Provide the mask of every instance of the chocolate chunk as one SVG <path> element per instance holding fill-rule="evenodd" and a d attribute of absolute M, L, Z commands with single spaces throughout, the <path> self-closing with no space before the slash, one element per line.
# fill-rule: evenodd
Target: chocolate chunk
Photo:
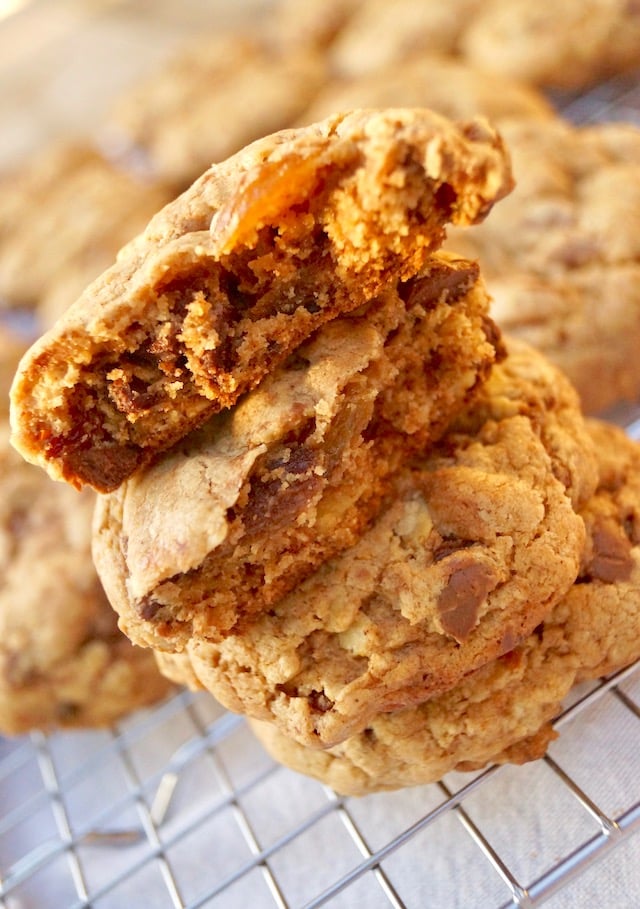
<path fill-rule="evenodd" d="M 329 711 L 333 706 L 333 701 L 330 700 L 323 691 L 312 690 L 308 696 L 308 703 L 312 710 L 322 713 Z"/>
<path fill-rule="evenodd" d="M 464 552 L 451 557 L 451 571 L 448 582 L 439 595 L 437 605 L 443 630 L 460 643 L 464 642 L 477 623 L 480 609 L 488 594 L 496 585 L 498 579 L 493 569 L 478 562 Z"/>
<path fill-rule="evenodd" d="M 64 701 L 57 705 L 56 712 L 58 718 L 60 722 L 70 722 L 81 713 L 81 706 L 76 703 Z"/>
<path fill-rule="evenodd" d="M 291 448 L 289 458 L 281 461 L 281 465 L 287 474 L 286 480 L 277 476 L 262 480 L 257 478 L 252 482 L 249 500 L 242 514 L 245 531 L 249 534 L 263 531 L 268 526 L 272 532 L 291 524 L 317 494 L 322 483 L 322 478 L 313 472 L 313 466 L 316 462 L 317 454 L 303 446 Z M 276 470 L 279 462 L 275 461 L 268 465 L 268 469 Z"/>
<path fill-rule="evenodd" d="M 633 562 L 631 557 L 632 545 L 626 536 L 621 533 L 616 525 L 600 521 L 594 527 L 592 533 L 593 554 L 588 569 L 590 576 L 594 579 L 609 583 L 626 580 L 630 577 L 633 566 Z"/>
<path fill-rule="evenodd" d="M 512 628 L 506 628 L 502 636 L 500 643 L 500 653 L 504 655 L 514 650 L 520 640 L 519 636 L 514 631 Z"/>
<path fill-rule="evenodd" d="M 71 483 L 75 476 L 100 491 L 116 488 L 125 478 L 131 474 L 144 458 L 144 452 L 132 446 L 118 446 L 112 443 L 108 443 L 101 447 L 96 446 L 92 449 L 67 453 L 67 472 L 64 477 Z"/>
<path fill-rule="evenodd" d="M 454 302 L 463 296 L 478 280 L 479 270 L 477 263 L 465 261 L 456 268 L 438 263 L 432 266 L 428 274 L 423 277 L 413 279 L 409 281 L 400 288 L 400 294 L 406 302 L 408 307 L 419 305 L 426 309 L 436 304 L 444 297 L 450 302 Z"/>
<path fill-rule="evenodd" d="M 161 609 L 161 604 L 150 597 L 145 597 L 138 602 L 137 606 L 139 615 L 143 620 L 148 621 L 153 620 L 158 611 Z"/>

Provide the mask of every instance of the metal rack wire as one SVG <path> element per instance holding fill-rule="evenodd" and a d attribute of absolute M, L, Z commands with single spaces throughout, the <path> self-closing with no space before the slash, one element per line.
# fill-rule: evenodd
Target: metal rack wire
<path fill-rule="evenodd" d="M 5 909 L 87 909 L 237 907 L 294 909 L 325 906 L 376 909 L 492 909 L 602 905 L 632 909 L 640 900 L 640 777 L 640 663 L 608 679 L 580 688 L 556 722 L 562 733 L 543 760 L 523 767 L 493 767 L 475 774 L 450 774 L 438 784 L 357 799 L 341 798 L 326 787 L 275 765 L 251 735 L 243 719 L 226 712 L 209 697 L 181 691 L 154 709 L 137 714 L 108 731 L 29 736 L 0 742 L 0 908 Z M 583 122 L 608 119 L 640 120 L 640 83 L 637 77 L 603 83 L 587 95 L 555 99 L 569 118 Z M 629 410 L 617 418 L 640 439 L 640 409 Z"/>

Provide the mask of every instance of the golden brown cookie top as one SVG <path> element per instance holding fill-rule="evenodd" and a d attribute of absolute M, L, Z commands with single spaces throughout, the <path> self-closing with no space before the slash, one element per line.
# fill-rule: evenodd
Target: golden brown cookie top
<path fill-rule="evenodd" d="M 356 545 L 326 563 L 289 595 L 219 644 L 193 640 L 186 648 L 200 682 L 229 707 L 277 723 L 286 734 L 311 747 L 327 747 L 362 729 L 374 715 L 418 703 L 455 685 L 463 676 L 509 650 L 533 630 L 576 579 L 584 538 L 584 525 L 573 509 L 567 489 L 581 487 L 581 498 L 589 497 L 596 485 L 595 456 L 572 389 L 537 353 L 521 349 L 516 362 L 497 365 L 469 412 L 416 467 L 399 474 L 396 494 Z M 580 462 L 586 481 L 577 484 L 573 469 Z M 537 383 L 537 407 L 530 399 Z M 531 383 L 539 364 L 543 375 Z"/>
<path fill-rule="evenodd" d="M 638 631 L 640 627 L 637 607 L 640 584 L 640 443 L 628 438 L 623 430 L 616 426 L 591 418 L 586 425 L 598 451 L 599 483 L 596 493 L 580 511 L 587 529 L 587 541 L 577 582 L 568 595 L 566 609 L 583 614 L 582 638 L 576 640 L 580 645 L 580 659 L 577 675 L 578 680 L 595 678 L 610 673 L 638 657 Z"/>
<path fill-rule="evenodd" d="M 324 322 L 420 272 L 442 241 L 446 223 L 470 224 L 480 220 L 511 187 L 509 163 L 499 136 L 482 120 L 457 124 L 423 108 L 343 113 L 303 129 L 280 132 L 257 142 L 205 173 L 191 188 L 152 219 L 146 230 L 120 252 L 117 262 L 94 282 L 51 331 L 38 341 L 23 360 L 13 391 L 15 444 L 26 458 L 42 465 L 55 477 L 105 490 L 114 488 L 157 451 L 167 448 L 216 411 L 230 406 Z"/>

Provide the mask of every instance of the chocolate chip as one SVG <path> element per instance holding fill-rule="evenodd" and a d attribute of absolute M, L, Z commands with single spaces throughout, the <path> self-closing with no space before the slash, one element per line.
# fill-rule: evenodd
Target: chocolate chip
<path fill-rule="evenodd" d="M 146 597 L 138 601 L 137 606 L 138 613 L 143 620 L 149 621 L 153 620 L 158 611 L 161 609 L 162 604 L 150 597 Z"/>
<path fill-rule="evenodd" d="M 76 477 L 81 481 L 88 484 L 100 492 L 108 492 L 117 488 L 127 476 L 131 474 L 144 458 L 144 453 L 138 448 L 131 446 L 119 446 L 114 443 L 83 450 L 73 451 L 66 455 L 66 476 Z"/>
<path fill-rule="evenodd" d="M 314 497 L 322 483 L 322 478 L 314 473 L 312 469 L 316 461 L 316 454 L 303 446 L 292 448 L 289 457 L 280 464 L 276 461 L 269 464 L 267 470 L 276 470 L 280 465 L 288 474 L 286 483 L 278 475 L 252 479 L 249 501 L 241 514 L 245 530 L 249 534 L 262 531 L 267 527 L 274 532 L 292 523 Z"/>
<path fill-rule="evenodd" d="M 491 567 L 479 563 L 464 552 L 451 557 L 451 570 L 448 581 L 438 597 L 437 605 L 443 630 L 459 642 L 464 642 L 477 623 L 480 609 L 490 591 L 495 587 L 498 580 L 494 571 Z"/>
<path fill-rule="evenodd" d="M 81 709 L 79 704 L 71 702 L 64 702 L 64 701 L 56 706 L 56 713 L 59 721 L 63 723 L 72 721 L 80 715 Z"/>
<path fill-rule="evenodd" d="M 633 562 L 631 558 L 632 545 L 616 524 L 600 521 L 595 524 L 591 536 L 593 548 L 593 554 L 587 569 L 590 576 L 595 579 L 608 583 L 613 583 L 629 579 L 633 566 Z"/>
<path fill-rule="evenodd" d="M 477 280 L 479 273 L 479 268 L 476 262 L 466 262 L 464 266 L 455 268 L 439 264 L 432 266 L 428 274 L 422 277 L 411 280 L 400 287 L 399 291 L 401 296 L 405 301 L 408 307 L 419 305 L 426 309 L 435 305 L 445 296 L 448 302 L 453 302 L 462 297 Z"/>
<path fill-rule="evenodd" d="M 333 702 L 325 695 L 324 691 L 320 691 L 312 690 L 309 694 L 307 699 L 311 709 L 317 712 L 324 713 L 330 710 L 333 706 Z"/>
<path fill-rule="evenodd" d="M 519 642 L 519 638 L 512 628 L 507 628 L 503 633 L 500 643 L 500 653 L 503 654 L 507 653 L 513 650 Z"/>
<path fill-rule="evenodd" d="M 437 189 L 435 195 L 435 204 L 444 211 L 446 216 L 449 217 L 457 201 L 457 194 L 453 187 L 444 181 Z"/>

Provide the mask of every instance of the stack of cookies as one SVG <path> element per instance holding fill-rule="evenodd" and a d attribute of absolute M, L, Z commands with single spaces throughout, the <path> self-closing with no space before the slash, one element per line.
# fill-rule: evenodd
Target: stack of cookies
<path fill-rule="evenodd" d="M 172 680 L 208 690 L 225 706 L 248 716 L 258 736 L 278 759 L 352 794 L 437 780 L 447 770 L 538 758 L 554 735 L 550 723 L 572 684 L 630 663 L 640 655 L 637 609 L 640 592 L 640 451 L 620 430 L 583 418 L 578 395 L 565 375 L 531 347 L 499 334 L 476 262 L 441 250 L 447 226 L 473 228 L 513 186 L 509 158 L 499 135 L 482 119 L 455 123 L 426 109 L 357 110 L 263 138 L 209 170 L 156 216 L 23 358 L 12 389 L 13 443 L 26 459 L 44 467 L 52 478 L 98 490 L 93 551 L 98 572 L 127 637 L 155 653 L 160 668 Z"/>

